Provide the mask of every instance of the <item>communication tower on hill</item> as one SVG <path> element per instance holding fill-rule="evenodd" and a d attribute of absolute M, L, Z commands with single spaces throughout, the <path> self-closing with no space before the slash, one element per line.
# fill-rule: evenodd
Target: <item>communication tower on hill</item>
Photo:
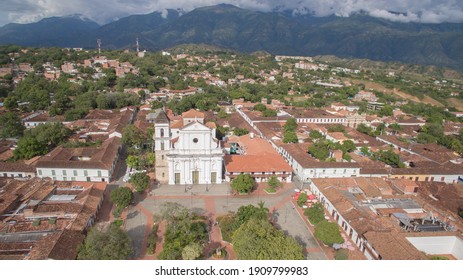
<path fill-rule="evenodd" d="M 137 56 L 141 58 L 145 56 L 145 52 L 147 51 L 140 51 L 139 44 L 139 38 L 137 34 L 136 39 L 136 52 Z"/>
<path fill-rule="evenodd" d="M 136 41 L 136 50 L 138 54 L 139 52 L 139 39 L 137 34 Z"/>
<path fill-rule="evenodd" d="M 98 51 L 99 56 L 101 52 L 101 39 L 97 39 Z"/>

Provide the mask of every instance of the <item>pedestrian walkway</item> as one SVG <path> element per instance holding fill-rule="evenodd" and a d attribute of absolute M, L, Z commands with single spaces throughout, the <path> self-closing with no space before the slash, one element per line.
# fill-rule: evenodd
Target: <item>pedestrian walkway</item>
<path fill-rule="evenodd" d="M 220 183 L 222 184 L 194 185 L 159 185 L 154 189 L 150 191 L 150 195 L 159 196 L 190 196 L 192 192 L 196 195 L 205 196 L 221 196 L 230 194 L 232 191 L 229 183 Z"/>

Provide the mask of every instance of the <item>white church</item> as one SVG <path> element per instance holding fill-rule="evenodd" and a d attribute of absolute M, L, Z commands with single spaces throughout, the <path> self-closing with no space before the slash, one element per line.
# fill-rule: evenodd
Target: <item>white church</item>
<path fill-rule="evenodd" d="M 154 121 L 155 132 L 153 136 L 155 143 L 156 162 L 155 163 L 157 180 L 161 183 L 167 183 L 171 185 L 208 184 L 221 183 L 223 176 L 223 165 L 224 151 L 220 142 L 215 138 L 216 132 L 216 128 L 215 124 L 211 122 L 204 124 L 205 113 L 192 109 L 179 116 L 167 115 L 164 110 L 159 110 L 156 114 Z"/>

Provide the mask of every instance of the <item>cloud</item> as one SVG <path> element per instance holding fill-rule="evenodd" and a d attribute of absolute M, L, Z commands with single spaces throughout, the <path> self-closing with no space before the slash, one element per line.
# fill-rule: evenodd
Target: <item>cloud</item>
<path fill-rule="evenodd" d="M 294 14 L 311 14 L 318 16 L 336 15 L 346 17 L 358 12 L 363 12 L 375 17 L 404 22 L 423 22 L 430 23 L 451 22 L 463 22 L 463 0 L 331 0 L 288 0 L 284 1 L 278 0 L 101 0 L 97 1 L 93 0 L 0 0 L 0 26 L 10 22 L 26 23 L 33 22 L 45 17 L 75 14 L 82 14 L 98 23 L 103 24 L 128 15 L 149 13 L 155 11 L 161 11 L 163 16 L 167 16 L 167 9 L 171 8 L 175 9 L 179 8 L 188 11 L 200 7 L 226 3 L 249 9 L 263 11 L 271 11 L 292 10 Z"/>

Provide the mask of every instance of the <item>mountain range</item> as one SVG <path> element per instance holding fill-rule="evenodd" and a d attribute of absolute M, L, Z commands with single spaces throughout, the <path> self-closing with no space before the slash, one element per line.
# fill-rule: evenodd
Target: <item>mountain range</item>
<path fill-rule="evenodd" d="M 134 15 L 100 26 L 94 22 L 77 15 L 72 16 L 47 18 L 36 23 L 26 24 L 8 24 L 0 28 L 0 44 L 14 44 L 26 46 L 45 47 L 55 46 L 62 47 L 72 47 L 95 48 L 97 39 L 101 39 L 103 48 L 112 49 L 134 48 L 136 39 L 138 35 L 141 48 L 148 50 L 159 50 L 182 44 L 207 44 L 247 52 L 263 50 L 273 54 L 288 55 L 334 55 L 339 57 L 360 58 L 383 61 L 397 61 L 414 64 L 443 66 L 463 70 L 463 24 L 455 23 L 426 24 L 418 23 L 400 23 L 372 17 L 361 13 L 346 17 L 331 16 L 325 17 L 316 17 L 309 15 L 294 15 L 289 12 L 261 12 L 242 9 L 228 4 L 199 8 L 187 13 L 176 10 L 167 10 L 167 14 L 159 12 L 142 15 Z"/>

